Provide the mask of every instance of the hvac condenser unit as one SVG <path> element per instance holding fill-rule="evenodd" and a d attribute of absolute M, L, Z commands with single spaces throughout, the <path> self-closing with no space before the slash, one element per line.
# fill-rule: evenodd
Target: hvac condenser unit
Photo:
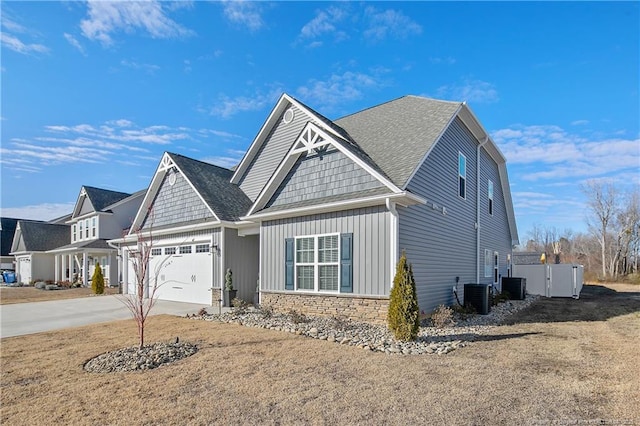
<path fill-rule="evenodd" d="M 526 278 L 520 277 L 502 277 L 502 292 L 505 292 L 509 294 L 509 298 L 515 300 L 524 300 L 526 293 Z"/>
<path fill-rule="evenodd" d="M 487 315 L 490 311 L 490 286 L 483 284 L 464 284 L 464 302 L 465 306 L 472 306 L 478 314 Z"/>

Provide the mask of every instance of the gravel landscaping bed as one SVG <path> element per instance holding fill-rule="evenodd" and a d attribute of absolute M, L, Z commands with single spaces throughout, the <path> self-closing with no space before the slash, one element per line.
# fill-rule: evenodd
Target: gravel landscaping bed
<path fill-rule="evenodd" d="M 306 316 L 296 313 L 284 314 L 258 309 L 235 309 L 227 313 L 195 315 L 188 318 L 210 321 L 216 321 L 239 324 L 245 326 L 286 332 L 345 345 L 392 354 L 446 354 L 471 342 L 484 335 L 511 315 L 527 307 L 540 297 L 528 295 L 525 300 L 510 300 L 493 307 L 489 315 L 468 315 L 465 319 L 457 318 L 454 326 L 440 328 L 433 327 L 430 320 L 423 321 L 417 339 L 410 342 L 397 341 L 387 327 L 352 321 L 348 319 Z"/>
<path fill-rule="evenodd" d="M 197 346 L 190 343 L 156 343 L 149 345 L 145 345 L 141 350 L 137 346 L 133 347 L 129 347 L 105 353 L 93 358 L 84 364 L 84 370 L 88 372 L 99 373 L 121 372 L 153 369 L 165 364 L 171 363 L 195 354 L 198 350 Z"/>

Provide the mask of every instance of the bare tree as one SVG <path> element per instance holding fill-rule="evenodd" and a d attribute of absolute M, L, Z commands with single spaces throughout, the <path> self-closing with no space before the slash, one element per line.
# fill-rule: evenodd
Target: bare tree
<path fill-rule="evenodd" d="M 590 180 L 581 188 L 587 199 L 587 205 L 590 211 L 590 215 L 587 219 L 587 223 L 590 230 L 599 241 L 601 253 L 602 277 L 606 279 L 607 273 L 607 252 L 610 248 L 609 242 L 612 223 L 617 213 L 617 190 L 611 182 L 607 182 Z M 610 264 L 610 272 L 613 265 Z"/>

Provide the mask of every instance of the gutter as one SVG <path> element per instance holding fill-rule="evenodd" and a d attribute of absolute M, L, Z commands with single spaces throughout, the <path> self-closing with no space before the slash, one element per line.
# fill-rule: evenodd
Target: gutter
<path fill-rule="evenodd" d="M 479 270 L 480 266 L 480 210 L 481 207 L 480 202 L 480 151 L 483 146 L 489 141 L 489 136 L 487 135 L 482 143 L 479 143 L 477 147 L 476 158 L 477 179 L 476 184 L 476 221 L 475 225 L 476 231 L 476 278 L 475 283 L 480 283 L 480 274 Z"/>

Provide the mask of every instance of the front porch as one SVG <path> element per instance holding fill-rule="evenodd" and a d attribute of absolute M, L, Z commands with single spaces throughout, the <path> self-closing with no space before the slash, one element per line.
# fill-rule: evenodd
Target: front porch
<path fill-rule="evenodd" d="M 48 253 L 54 254 L 54 274 L 56 282 L 65 282 L 78 283 L 83 286 L 89 286 L 96 266 L 99 263 L 102 269 L 106 286 L 117 286 L 119 282 L 118 277 L 119 270 L 118 266 L 117 251 L 107 245 L 102 239 L 84 244 L 78 244 L 70 245 L 53 250 Z"/>

